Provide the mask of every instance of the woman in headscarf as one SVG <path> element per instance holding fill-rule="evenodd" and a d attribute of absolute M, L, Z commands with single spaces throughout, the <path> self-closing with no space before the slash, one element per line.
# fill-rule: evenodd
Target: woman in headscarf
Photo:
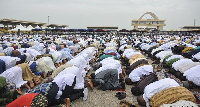
<path fill-rule="evenodd" d="M 70 101 L 75 101 L 73 100 L 77 99 L 81 97 L 85 97 L 82 99 L 85 100 L 87 99 L 87 89 L 74 89 L 74 87 L 76 83 L 76 76 L 73 74 L 65 74 L 55 77 L 55 79 L 51 82 L 42 84 L 38 86 L 29 92 L 30 93 L 40 93 L 46 96 L 48 100 L 49 103 L 47 104 L 50 106 L 56 105 L 64 103 L 67 103 L 67 107 L 70 107 Z"/>
<path fill-rule="evenodd" d="M 1 76 L 0 77 L 0 105 L 5 105 L 5 104 L 10 102 L 11 101 L 16 99 L 17 97 L 17 93 L 16 89 L 15 84 L 11 85 L 11 82 L 6 82 L 6 78 Z M 12 88 L 14 89 L 11 89 Z"/>
<path fill-rule="evenodd" d="M 9 69 L 8 69 L 1 74 L 0 75 L 1 76 L 5 77 L 6 79 L 15 83 L 16 85 L 17 90 L 19 94 L 22 94 L 20 87 L 22 87 L 22 85 L 25 85 L 28 89 L 29 91 L 30 89 L 31 88 L 27 85 L 27 81 L 24 81 L 22 77 L 22 69 L 20 67 L 16 66 L 14 67 L 13 67 Z"/>

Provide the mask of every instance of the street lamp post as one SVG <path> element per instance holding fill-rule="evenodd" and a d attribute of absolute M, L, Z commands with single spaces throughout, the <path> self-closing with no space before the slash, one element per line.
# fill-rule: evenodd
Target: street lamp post
<path fill-rule="evenodd" d="M 48 26 L 49 24 L 49 17 L 51 16 L 48 16 Z"/>

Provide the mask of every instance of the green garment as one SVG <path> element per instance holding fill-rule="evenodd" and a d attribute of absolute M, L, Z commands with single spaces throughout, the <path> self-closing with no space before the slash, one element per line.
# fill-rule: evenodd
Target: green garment
<path fill-rule="evenodd" d="M 169 55 L 165 57 L 163 61 L 164 62 L 170 57 L 173 55 Z"/>
<path fill-rule="evenodd" d="M 0 77 L 0 105 L 6 104 L 10 102 L 11 100 L 12 98 L 13 100 L 13 95 L 14 91 L 6 92 L 7 85 L 6 80 L 7 79 L 1 76 Z"/>
<path fill-rule="evenodd" d="M 111 55 L 101 55 L 99 59 L 101 61 L 106 58 L 110 57 L 114 57 L 115 60 L 119 59 L 115 56 Z"/>
<path fill-rule="evenodd" d="M 200 49 L 200 46 L 199 46 L 195 48 L 193 49 L 196 50 Z"/>
<path fill-rule="evenodd" d="M 5 78 L 1 76 L 0 77 L 0 91 L 1 93 L 5 92 L 7 84 L 6 86 L 6 78 Z"/>
<path fill-rule="evenodd" d="M 54 64 L 58 59 L 60 57 L 54 54 L 52 54 Z"/>
<path fill-rule="evenodd" d="M 100 44 L 102 44 L 102 40 L 100 40 Z"/>
<path fill-rule="evenodd" d="M 181 59 L 179 58 L 176 58 L 172 59 L 168 61 L 167 60 L 167 65 L 171 67 L 173 63 Z"/>

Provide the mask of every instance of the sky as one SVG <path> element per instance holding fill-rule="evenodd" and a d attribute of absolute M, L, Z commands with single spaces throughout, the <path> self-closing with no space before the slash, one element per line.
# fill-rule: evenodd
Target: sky
<path fill-rule="evenodd" d="M 21 20 L 30 21 L 43 22 L 48 23 L 48 15 L 49 17 L 49 24 L 58 24 L 69 25 L 69 28 L 77 28 L 84 29 L 88 26 L 115 26 L 120 28 L 118 29 L 127 29 L 129 30 L 134 28 L 131 26 L 131 22 L 133 19 L 137 19 L 145 13 L 148 12 L 152 12 L 156 14 L 158 18 L 166 20 L 164 29 L 167 30 L 179 29 L 180 27 L 187 26 L 194 26 L 194 18 L 195 20 L 196 26 L 200 26 L 200 0 L 0 0 L 0 19 L 7 18 Z M 151 17 L 147 15 L 143 18 Z"/>

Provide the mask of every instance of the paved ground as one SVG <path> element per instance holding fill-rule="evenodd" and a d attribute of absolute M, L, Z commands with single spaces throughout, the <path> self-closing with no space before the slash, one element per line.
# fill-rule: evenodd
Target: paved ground
<path fill-rule="evenodd" d="M 99 90 L 95 88 L 96 89 L 92 90 L 88 87 L 89 91 L 89 95 L 87 101 L 82 101 L 82 98 L 81 98 L 77 100 L 72 103 L 72 107 L 119 107 L 120 105 L 120 99 L 119 101 L 117 97 L 115 97 L 115 94 L 119 91 L 105 91 Z M 141 107 L 137 105 L 137 97 L 133 95 L 132 96 L 131 89 L 134 86 L 132 85 L 126 85 L 126 98 L 124 100 L 131 102 L 134 104 L 135 104 L 139 107 Z M 148 60 L 151 65 L 153 61 L 150 59 L 148 59 Z"/>

